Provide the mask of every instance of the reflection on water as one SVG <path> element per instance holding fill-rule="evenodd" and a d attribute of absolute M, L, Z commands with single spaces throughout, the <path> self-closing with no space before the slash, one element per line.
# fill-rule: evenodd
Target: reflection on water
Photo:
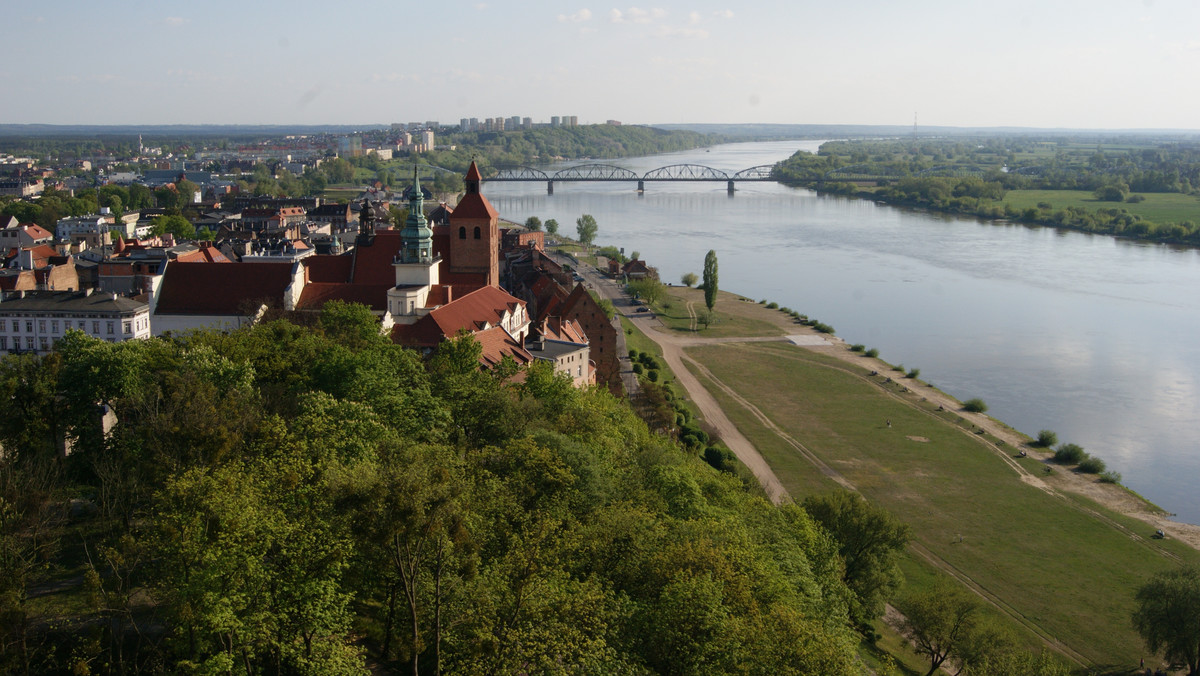
<path fill-rule="evenodd" d="M 869 201 L 830 197 L 768 183 L 739 183 L 736 197 L 728 197 L 724 183 L 649 183 L 643 196 L 627 183 L 556 183 L 554 196 L 546 196 L 544 184 L 487 184 L 484 190 L 505 218 L 520 222 L 530 215 L 557 219 L 564 234 L 573 234 L 575 219 L 588 212 L 599 222 L 598 242 L 636 250 L 670 282 L 689 271 L 699 273 L 707 250 L 718 252 L 722 288 L 795 308 L 834 326 L 844 339 L 878 348 L 887 360 L 921 368 L 922 376 L 961 399 L 981 396 L 996 417 L 1029 434 L 1053 428 L 1061 440 L 1079 443 L 1125 477 L 1123 482 L 1189 522 L 1200 523 L 1200 507 L 1188 482 L 1200 471 L 1200 456 L 1192 449 L 1192 433 L 1200 422 L 1200 326 L 1200 255 L 1195 251 L 1013 224 L 1000 225 L 880 206 Z M 782 159 L 798 148 L 815 149 L 816 142 L 775 142 L 737 145 L 610 162 L 640 173 L 669 164 L 696 163 L 731 172 Z"/>

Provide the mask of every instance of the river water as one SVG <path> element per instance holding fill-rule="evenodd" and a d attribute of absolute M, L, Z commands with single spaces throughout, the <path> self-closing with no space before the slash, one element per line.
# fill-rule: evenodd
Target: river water
<path fill-rule="evenodd" d="M 1076 442 L 1122 475 L 1124 483 L 1185 521 L 1200 524 L 1200 503 L 1192 483 L 1200 477 L 1200 455 L 1195 442 L 1200 410 L 1200 252 L 1098 236 L 916 212 L 769 183 L 746 182 L 730 197 L 724 183 L 649 183 L 640 197 L 631 183 L 557 183 L 551 196 L 543 183 L 487 183 L 483 190 L 504 218 L 520 222 L 531 216 L 559 221 L 562 233 L 574 236 L 576 218 L 587 212 L 599 222 L 598 244 L 622 246 L 658 268 L 663 280 L 677 283 L 683 272 L 701 273 L 707 250 L 718 252 L 720 289 L 777 302 L 832 325 L 843 340 L 877 348 L 887 361 L 921 369 L 921 377 L 958 398 L 983 398 L 991 415 L 1032 436 L 1042 429 L 1056 430 L 1060 441 Z M 736 144 L 655 156 L 605 161 L 641 173 L 666 165 L 692 163 L 732 172 L 781 160 L 799 149 L 815 151 L 820 142 L 792 141 Z"/>

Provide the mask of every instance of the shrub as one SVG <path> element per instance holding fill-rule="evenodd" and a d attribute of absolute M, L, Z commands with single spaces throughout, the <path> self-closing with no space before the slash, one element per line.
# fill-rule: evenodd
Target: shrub
<path fill-rule="evenodd" d="M 1051 430 L 1040 430 L 1037 436 L 1036 445 L 1045 448 L 1050 448 L 1057 444 L 1057 436 L 1055 432 Z"/>
<path fill-rule="evenodd" d="M 963 402 L 963 409 L 969 412 L 978 413 L 986 412 L 988 408 L 985 402 L 979 398 L 973 398 Z"/>
<path fill-rule="evenodd" d="M 871 349 L 866 350 L 864 354 L 868 357 L 872 358 L 876 358 L 879 354 L 878 350 L 874 348 L 869 348 Z"/>
<path fill-rule="evenodd" d="M 835 334 L 834 328 L 830 325 L 820 322 L 815 322 L 811 325 L 815 330 L 822 333 L 831 334 Z"/>
<path fill-rule="evenodd" d="M 1088 456 L 1082 447 L 1076 444 L 1070 443 L 1064 443 L 1057 448 L 1054 455 L 1054 461 L 1063 464 L 1078 464 Z"/>
<path fill-rule="evenodd" d="M 907 378 L 913 379 L 917 379 L 920 374 L 920 368 L 912 368 L 907 373 Z"/>
<path fill-rule="evenodd" d="M 793 310 L 785 306 L 781 307 L 780 306 L 780 311 L 786 314 L 792 314 Z"/>
<path fill-rule="evenodd" d="M 770 302 L 765 306 L 769 309 L 778 309 L 779 306 L 776 302 L 772 301 L 773 302 Z"/>
<path fill-rule="evenodd" d="M 897 364 L 893 366 L 892 365 L 892 369 L 896 371 L 901 371 L 902 373 L 905 369 L 905 367 L 901 364 Z"/>
<path fill-rule="evenodd" d="M 639 374 L 643 373 L 644 369 L 643 365 L 639 363 L 633 363 L 632 370 L 634 374 Z"/>
<path fill-rule="evenodd" d="M 757 302 L 761 305 L 766 305 L 768 301 L 764 299 Z"/>
<path fill-rule="evenodd" d="M 1120 473 L 1113 471 L 1104 471 L 1101 475 L 1099 480 L 1103 483 L 1120 484 L 1122 479 L 1122 477 Z"/>
<path fill-rule="evenodd" d="M 854 352 L 862 352 L 865 350 L 865 346 L 862 344 L 855 344 L 850 346 L 850 350 Z"/>
<path fill-rule="evenodd" d="M 640 354 L 638 350 L 632 348 L 628 350 L 628 355 L 631 360 L 638 360 Z"/>
<path fill-rule="evenodd" d="M 1104 473 L 1106 468 L 1103 460 L 1097 457 L 1089 456 L 1079 462 L 1078 469 L 1081 472 L 1091 474 L 1100 474 Z"/>
<path fill-rule="evenodd" d="M 646 373 L 647 378 L 652 382 L 656 383 L 659 379 L 659 370 L 648 370 Z"/>
<path fill-rule="evenodd" d="M 1127 197 L 1125 201 L 1128 203 L 1139 203 L 1144 201 L 1145 199 L 1144 195 L 1136 194 L 1132 194 Z M 1112 483 L 1120 483 L 1118 481 Z"/>

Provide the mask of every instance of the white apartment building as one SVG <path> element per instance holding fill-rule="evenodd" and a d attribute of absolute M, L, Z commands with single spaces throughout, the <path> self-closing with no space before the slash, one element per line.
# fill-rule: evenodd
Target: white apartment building
<path fill-rule="evenodd" d="M 96 338 L 113 342 L 151 337 L 149 303 L 109 293 L 93 293 L 90 289 L 82 292 L 66 291 L 18 291 L 0 300 L 0 351 L 47 353 L 70 329 L 78 330 Z"/>

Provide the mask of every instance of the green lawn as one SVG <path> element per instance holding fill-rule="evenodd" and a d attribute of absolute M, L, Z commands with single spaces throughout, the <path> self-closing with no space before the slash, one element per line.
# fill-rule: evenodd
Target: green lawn
<path fill-rule="evenodd" d="M 1043 202 L 1049 203 L 1054 211 L 1071 207 L 1079 207 L 1092 211 L 1103 208 L 1114 208 L 1123 209 L 1144 219 L 1160 223 L 1179 222 L 1189 220 L 1200 223 L 1200 198 L 1193 196 L 1176 193 L 1138 193 L 1145 197 L 1145 201 L 1138 203 L 1128 203 L 1104 202 L 1096 199 L 1092 191 L 1064 190 L 1013 190 L 1007 192 L 1004 202 L 1022 211 L 1028 208 L 1037 208 L 1038 203 Z"/>
<path fill-rule="evenodd" d="M 778 324 L 762 319 L 762 312 L 755 302 L 735 294 L 720 291 L 714 308 L 715 318 L 706 329 L 699 323 L 695 335 L 702 338 L 761 336 L 780 336 L 786 333 L 784 326 L 790 319 L 780 313 Z M 689 301 L 693 303 L 693 311 L 698 314 L 706 310 L 703 292 L 699 289 L 673 286 L 667 288 L 666 299 L 652 307 L 664 325 L 673 330 L 690 333 L 691 322 L 687 307 Z M 797 329 L 803 328 L 796 324 Z"/>
<path fill-rule="evenodd" d="M 762 410 L 776 424 L 859 488 L 867 498 L 891 511 L 914 528 L 914 542 L 948 567 L 967 574 L 1025 627 L 1064 643 L 1107 672 L 1134 664 L 1144 648 L 1130 627 L 1133 589 L 1154 573 L 1178 565 L 1178 560 L 1199 561 L 1198 553 L 1150 540 L 1138 541 L 1087 511 L 1077 500 L 1057 497 L 1023 482 L 1002 459 L 973 436 L 933 413 L 889 395 L 878 386 L 846 372 L 856 368 L 821 354 L 781 343 L 723 345 L 689 349 L 689 354 Z M 721 401 L 734 422 L 756 444 L 795 499 L 824 489 L 829 483 L 787 445 L 769 441 L 771 434 L 731 402 Z M 1148 528 L 1134 523 L 1129 527 L 1144 531 Z"/>

